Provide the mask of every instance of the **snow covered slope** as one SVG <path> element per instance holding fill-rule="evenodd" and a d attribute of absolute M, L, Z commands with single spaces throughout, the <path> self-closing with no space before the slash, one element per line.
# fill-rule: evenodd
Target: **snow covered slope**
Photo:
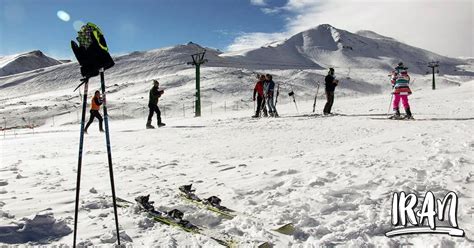
<path fill-rule="evenodd" d="M 473 77 L 472 62 L 443 57 L 427 51 L 409 46 L 390 38 L 386 38 L 369 31 L 365 31 L 355 34 L 326 25 L 322 25 L 291 37 L 285 41 L 274 43 L 271 46 L 238 53 L 222 53 L 217 50 L 192 43 L 147 51 L 137 51 L 126 55 L 115 57 L 116 65 L 105 72 L 106 83 L 111 94 L 110 108 L 122 108 L 125 114 L 142 110 L 152 79 L 159 79 L 166 90 L 166 103 L 173 112 L 181 113 L 184 105 L 192 105 L 195 89 L 195 69 L 186 63 L 191 62 L 191 55 L 206 49 L 206 57 L 208 61 L 201 69 L 201 88 L 204 108 L 253 105 L 251 98 L 256 73 L 270 73 L 274 75 L 274 80 L 281 85 L 282 96 L 293 90 L 296 94 L 297 100 L 308 100 L 314 97 L 317 82 L 322 83 L 328 66 L 336 66 L 336 74 L 341 82 L 336 93 L 340 96 L 350 96 L 382 93 L 391 90 L 387 75 L 393 65 L 402 59 L 410 69 L 410 73 L 417 87 L 430 87 L 430 76 L 425 76 L 426 64 L 417 64 L 417 61 L 428 61 L 435 59 L 440 61 L 440 74 L 437 79 L 438 87 L 457 85 Z M 38 109 L 47 109 L 51 115 L 66 113 L 76 110 L 80 103 L 78 93 L 72 92 L 81 77 L 78 64 L 74 62 L 8 76 L 0 77 L 0 113 L 8 119 L 11 126 L 26 124 L 21 118 L 34 120 L 40 126 L 44 121 L 43 117 L 37 113 Z M 92 90 L 98 89 L 98 77 L 91 80 Z M 467 67 L 461 65 L 472 63 Z M 52 105 L 51 99 L 56 99 Z M 32 93 L 36 97 L 29 97 Z"/>
<path fill-rule="evenodd" d="M 219 232 L 232 234 L 240 240 L 239 247 L 255 247 L 260 241 L 268 241 L 279 247 L 472 247 L 474 231 L 474 138 L 471 133 L 474 122 L 474 80 L 455 87 L 444 87 L 434 91 L 428 88 L 418 89 L 410 99 L 416 121 L 393 121 L 381 118 L 387 110 L 389 95 L 374 95 L 357 98 L 336 98 L 334 111 L 345 115 L 332 117 L 308 116 L 312 102 L 298 102 L 301 114 L 296 113 L 293 103 L 283 97 L 278 106 L 282 118 L 256 119 L 249 118 L 253 108 L 211 112 L 207 110 L 201 118 L 165 115 L 166 128 L 146 131 L 143 112 L 130 112 L 133 118 L 124 120 L 112 118 L 110 124 L 116 191 L 119 196 L 131 200 L 138 195 L 149 194 L 159 210 L 181 209 L 188 220 Z M 7 130 L 5 137 L 0 137 L 0 226 L 0 244 L 19 244 L 29 240 L 31 244 L 72 245 L 72 233 L 63 225 L 73 226 L 75 187 L 79 127 L 77 123 L 67 124 L 77 116 L 73 114 L 55 117 L 55 125 L 50 117 L 46 124 L 34 130 Z M 110 247 L 115 241 L 105 139 L 96 122 L 90 128 L 85 140 L 78 236 L 83 245 Z M 390 212 L 392 192 L 403 191 L 422 196 L 430 190 L 439 198 L 451 190 L 459 195 L 458 224 L 467 234 L 464 238 L 430 234 L 403 236 L 388 238 L 383 234 L 392 229 Z M 204 236 L 183 232 L 175 228 L 154 222 L 134 206 L 118 209 L 119 220 L 125 243 L 137 247 L 221 247 L 213 240 Z M 238 217 L 228 220 L 211 212 L 191 205 L 177 197 L 179 185 L 193 183 L 201 197 L 215 195 L 222 199 L 222 204 L 240 212 Z M 297 230 L 293 236 L 286 236 L 270 230 L 288 222 L 293 222 Z M 32 225 L 23 232 L 15 232 L 25 220 Z M 112 109 L 111 116 L 120 115 L 120 109 Z M 323 104 L 318 102 L 317 113 L 321 113 Z M 48 111 L 37 111 L 39 115 L 49 116 Z M 117 95 L 111 94 L 110 101 L 117 101 Z M 37 96 L 30 96 L 27 101 L 33 102 Z M 63 228 L 61 233 L 54 227 Z"/>
<path fill-rule="evenodd" d="M 0 57 L 0 77 L 19 73 L 47 67 L 55 65 L 61 64 L 61 62 L 45 55 L 40 51 L 36 50 L 31 52 L 15 55 L 6 56 Z"/>

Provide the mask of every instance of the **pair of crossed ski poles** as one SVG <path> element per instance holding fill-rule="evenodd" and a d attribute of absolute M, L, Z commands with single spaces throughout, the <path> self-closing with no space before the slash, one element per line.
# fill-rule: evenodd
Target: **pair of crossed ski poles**
<path fill-rule="evenodd" d="M 74 91 L 78 89 L 80 86 L 84 85 L 84 89 L 82 109 L 80 136 L 79 148 L 76 190 L 75 212 L 74 223 L 73 247 L 76 248 L 77 228 L 78 217 L 79 203 L 80 187 L 81 179 L 82 159 L 84 140 L 84 127 L 86 115 L 87 101 L 87 97 L 89 78 L 80 79 L 82 82 Z M 105 87 L 104 70 L 102 67 L 99 71 L 100 74 L 102 95 L 104 100 L 103 103 L 104 118 L 106 141 L 108 161 L 110 180 L 113 200 L 113 204 L 115 221 L 117 240 L 119 247 L 120 245 L 120 237 L 119 230 L 117 209 L 114 178 L 112 163 L 112 157 L 111 150 L 109 129 L 108 122 L 108 116 L 106 102 L 107 102 L 106 97 Z"/>

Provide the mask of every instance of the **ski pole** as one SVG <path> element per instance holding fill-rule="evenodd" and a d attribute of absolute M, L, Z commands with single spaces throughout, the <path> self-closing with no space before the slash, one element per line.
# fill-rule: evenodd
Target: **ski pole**
<path fill-rule="evenodd" d="M 289 96 L 292 96 L 293 100 L 293 101 L 295 104 L 296 109 L 298 114 L 299 114 L 299 112 L 296 101 L 295 96 L 295 94 L 293 89 L 293 85 L 291 85 L 291 93 L 290 91 Z"/>
<path fill-rule="evenodd" d="M 108 121 L 108 116 L 106 103 L 107 103 L 105 87 L 104 70 L 102 67 L 100 70 L 101 88 L 102 92 L 102 96 L 104 100 L 103 104 L 104 118 L 105 129 L 106 137 L 107 152 L 108 158 L 109 171 L 111 186 L 113 201 L 114 213 L 115 221 L 117 236 L 117 240 L 119 247 L 120 245 L 120 239 L 118 219 L 116 200 L 115 188 L 113 171 L 111 150 L 109 130 Z"/>
<path fill-rule="evenodd" d="M 73 247 L 75 248 L 76 246 L 77 230 L 78 214 L 79 200 L 80 190 L 81 176 L 82 158 L 83 150 L 84 132 L 84 128 L 86 112 L 87 99 L 88 83 L 88 78 L 87 78 L 80 80 L 82 81 L 81 85 L 84 84 L 84 89 L 82 109 L 81 125 L 80 134 L 79 150 L 78 161 L 78 165 L 76 185 L 76 192 L 75 211 L 74 224 L 73 243 Z"/>
<path fill-rule="evenodd" d="M 392 104 L 393 97 L 393 93 L 391 93 L 391 96 L 388 109 L 387 113 L 389 116 L 390 112 L 390 108 Z"/>
<path fill-rule="evenodd" d="M 276 96 L 275 103 L 275 108 L 278 102 L 279 91 L 280 87 L 280 83 L 278 83 Z"/>
<path fill-rule="evenodd" d="M 297 112 L 299 114 L 298 106 L 297 105 L 294 95 L 293 96 L 293 101 L 294 101 Z"/>
<path fill-rule="evenodd" d="M 314 101 L 313 108 L 313 112 L 314 114 L 315 110 L 317 99 L 319 89 L 320 85 L 319 81 L 318 80 L 317 86 L 317 90 Z"/>
<path fill-rule="evenodd" d="M 253 101 L 253 111 L 255 114 L 256 110 L 256 103 L 254 99 Z M 253 99 L 253 98 L 252 97 L 252 99 Z"/>

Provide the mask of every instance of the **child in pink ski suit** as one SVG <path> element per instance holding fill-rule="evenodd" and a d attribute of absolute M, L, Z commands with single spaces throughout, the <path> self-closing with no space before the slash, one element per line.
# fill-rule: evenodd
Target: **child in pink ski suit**
<path fill-rule="evenodd" d="M 393 106 L 394 114 L 391 118 L 400 118 L 399 104 L 401 99 L 406 114 L 405 118 L 409 119 L 413 119 L 408 100 L 408 96 L 412 93 L 409 87 L 410 78 L 407 71 L 408 68 L 404 66 L 401 61 L 396 68 L 392 72 L 391 84 L 393 89 L 392 94 L 394 94 Z"/>

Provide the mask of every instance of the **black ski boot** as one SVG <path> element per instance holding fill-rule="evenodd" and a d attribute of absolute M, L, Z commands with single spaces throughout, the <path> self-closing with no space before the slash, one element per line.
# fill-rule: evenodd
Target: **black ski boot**
<path fill-rule="evenodd" d="M 408 109 L 405 109 L 406 114 L 405 119 L 414 119 L 411 112 L 410 108 L 406 108 Z"/>
<path fill-rule="evenodd" d="M 151 124 L 151 120 L 148 120 L 146 126 L 147 129 L 153 129 L 156 128 L 152 125 Z"/>
<path fill-rule="evenodd" d="M 190 185 L 183 185 L 179 187 L 179 190 L 185 193 L 191 193 L 195 191 L 196 190 L 192 189 L 192 184 L 188 184 Z"/>
<path fill-rule="evenodd" d="M 255 114 L 255 115 L 252 116 L 252 118 L 259 118 L 260 116 L 260 114 L 258 110 Z"/>
<path fill-rule="evenodd" d="M 157 124 L 158 127 L 162 127 L 167 125 L 166 124 L 162 122 L 161 122 Z"/>
<path fill-rule="evenodd" d="M 221 199 L 216 196 L 212 196 L 207 199 L 206 200 L 207 202 L 213 206 L 217 207 L 220 206 L 221 200 Z"/>
<path fill-rule="evenodd" d="M 391 116 L 390 115 L 389 119 L 401 119 L 401 117 L 399 109 L 395 109 L 395 113 Z"/>
<path fill-rule="evenodd" d="M 149 211 L 154 211 L 153 201 L 150 202 L 149 199 L 150 195 L 145 195 L 147 196 L 139 196 L 135 198 L 136 202 L 140 204 L 143 208 Z"/>
<path fill-rule="evenodd" d="M 169 217 L 170 217 L 176 220 L 180 220 L 179 221 L 183 219 L 184 215 L 184 213 L 177 209 L 174 209 L 172 210 L 167 213 Z"/>

